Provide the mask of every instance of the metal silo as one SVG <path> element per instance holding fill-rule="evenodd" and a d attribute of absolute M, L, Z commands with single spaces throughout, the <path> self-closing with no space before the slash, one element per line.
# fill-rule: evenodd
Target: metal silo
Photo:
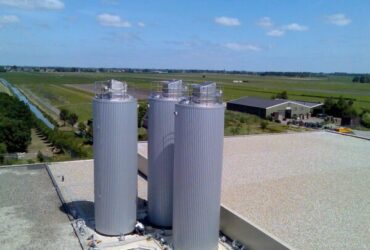
<path fill-rule="evenodd" d="M 192 94 L 191 98 L 176 105 L 175 118 L 174 182 L 173 227 L 174 246 L 176 250 L 214 250 L 218 249 L 221 184 L 224 126 L 224 108 L 221 98 L 221 91 L 217 90 L 216 84 L 212 82 L 207 82 L 193 86 Z"/>
<path fill-rule="evenodd" d="M 172 227 L 173 199 L 173 185 L 174 145 L 174 118 L 175 104 L 179 102 L 183 95 L 183 85 L 181 80 L 165 81 L 162 86 L 162 91 L 154 93 L 149 97 L 148 126 L 148 162 L 149 166 L 148 170 L 148 209 L 149 219 L 151 223 L 157 226 L 168 227 Z"/>
<path fill-rule="evenodd" d="M 131 96 L 127 95 L 127 84 L 114 80 L 96 83 L 96 95 L 93 101 L 93 115 L 94 179 L 95 209 L 95 227 L 97 232 L 106 235 L 119 235 L 129 233 L 134 230 L 136 218 L 137 176 L 137 100 Z"/>

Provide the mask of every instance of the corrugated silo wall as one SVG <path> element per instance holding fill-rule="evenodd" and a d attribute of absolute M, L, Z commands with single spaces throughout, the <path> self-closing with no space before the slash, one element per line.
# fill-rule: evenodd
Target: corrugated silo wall
<path fill-rule="evenodd" d="M 174 196 L 173 225 L 174 246 L 176 250 L 214 250 L 218 249 L 220 205 L 223 146 L 224 124 L 224 107 L 220 104 L 207 107 L 200 107 L 196 105 L 176 104 L 176 110 L 177 114 L 175 117 L 175 137 Z"/>
<path fill-rule="evenodd" d="M 94 163 L 94 182 L 95 204 L 95 227 L 98 232 L 107 235 L 117 235 L 129 233 L 134 230 L 136 219 L 137 176 L 137 103 L 135 99 L 127 101 L 116 101 L 94 99 L 93 103 Z"/>
<path fill-rule="evenodd" d="M 170 227 L 172 226 L 172 211 L 173 207 L 172 202 L 173 189 L 174 139 L 174 117 L 175 105 L 178 101 L 175 99 L 167 99 L 149 98 L 148 127 L 148 161 L 149 165 L 148 180 L 148 210 L 150 222 L 157 226 Z"/>

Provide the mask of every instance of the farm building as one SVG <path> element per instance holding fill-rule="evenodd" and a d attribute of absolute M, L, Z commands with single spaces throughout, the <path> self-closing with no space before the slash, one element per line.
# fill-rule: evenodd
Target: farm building
<path fill-rule="evenodd" d="M 322 103 L 315 103 L 299 101 L 294 101 L 282 99 L 265 99 L 254 97 L 243 97 L 238 99 L 227 102 L 227 110 L 236 111 L 253 114 L 261 117 L 262 118 L 272 117 L 276 119 L 298 117 L 303 118 L 311 116 L 313 114 L 321 113 L 323 105 Z"/>

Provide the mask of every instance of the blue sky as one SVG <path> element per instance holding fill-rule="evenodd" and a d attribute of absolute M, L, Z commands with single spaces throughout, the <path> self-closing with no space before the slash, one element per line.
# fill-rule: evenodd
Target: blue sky
<path fill-rule="evenodd" d="M 216 0 L 212 1 L 188 0 L 179 1 L 173 0 L 0 0 L 0 64 L 14 65 L 104 67 L 172 68 L 244 70 L 259 71 L 304 71 L 327 72 L 370 72 L 370 0 L 260 0 L 256 1 L 242 0 Z"/>

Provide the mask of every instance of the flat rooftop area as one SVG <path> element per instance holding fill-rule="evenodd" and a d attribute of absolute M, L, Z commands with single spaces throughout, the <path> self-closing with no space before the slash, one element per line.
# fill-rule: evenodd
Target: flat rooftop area
<path fill-rule="evenodd" d="M 224 138 L 224 160 L 222 194 L 222 206 L 234 212 L 245 220 L 267 234 L 295 249 L 370 249 L 370 141 L 326 132 L 243 136 Z M 67 214 L 60 200 L 44 165 L 12 166 L 0 168 L 0 249 L 80 249 L 79 241 L 73 229 L 77 224 L 76 219 L 81 218 L 85 220 L 84 235 L 78 234 L 82 243 L 85 247 L 92 243 L 90 236 L 94 233 L 93 160 L 53 163 L 48 166 L 51 175 L 69 209 Z M 96 240 L 101 240 L 99 247 L 109 249 L 130 249 L 141 246 L 157 248 L 159 243 L 155 240 L 148 242 L 146 238 L 135 235 L 127 237 L 123 246 L 117 237 L 106 237 L 97 235 Z M 139 200 L 147 200 L 147 184 L 145 179 L 138 175 L 138 192 Z M 147 152 L 147 143 L 139 143 L 138 151 L 145 159 Z M 142 211 L 139 205 L 139 218 Z"/>
<path fill-rule="evenodd" d="M 0 249 L 81 249 L 70 222 L 66 214 L 61 209 L 62 204 L 43 165 L 34 165 L 30 166 L 13 166 L 0 168 Z"/>
<path fill-rule="evenodd" d="M 243 136 L 237 137 L 226 137 L 224 141 L 224 150 L 222 192 L 222 205 L 238 214 L 250 223 L 289 246 L 298 249 L 370 249 L 370 141 L 326 132 L 309 132 L 303 133 Z M 146 144 L 142 142 L 139 146 L 139 154 L 147 155 Z"/>
<path fill-rule="evenodd" d="M 264 135 L 226 138 L 224 148 L 224 166 L 222 192 L 222 204 L 230 208 L 255 225 L 293 247 L 299 249 L 370 249 L 370 141 L 326 132 L 313 132 L 290 134 Z"/>
<path fill-rule="evenodd" d="M 83 219 L 86 224 L 83 234 L 79 234 L 82 245 L 87 248 L 91 246 L 91 234 L 99 242 L 97 245 L 99 249 L 122 250 L 131 250 L 135 249 L 152 250 L 165 249 L 155 237 L 148 238 L 149 234 L 153 235 L 160 234 L 168 243 L 172 243 L 172 231 L 153 228 L 147 225 L 146 226 L 147 235 L 142 236 L 134 233 L 126 236 L 124 241 L 120 241 L 118 237 L 109 237 L 95 233 L 94 214 L 94 173 L 93 160 L 85 160 L 81 161 L 74 161 L 54 163 L 49 165 L 50 172 L 64 200 L 64 202 L 68 208 L 69 214 L 74 222 L 78 219 Z M 138 187 L 138 219 L 146 215 L 147 185 L 147 181 L 142 177 L 139 174 L 137 179 Z M 220 244 L 218 250 L 223 250 L 230 249 L 226 245 Z M 77 231 L 76 223 L 73 224 Z"/>

